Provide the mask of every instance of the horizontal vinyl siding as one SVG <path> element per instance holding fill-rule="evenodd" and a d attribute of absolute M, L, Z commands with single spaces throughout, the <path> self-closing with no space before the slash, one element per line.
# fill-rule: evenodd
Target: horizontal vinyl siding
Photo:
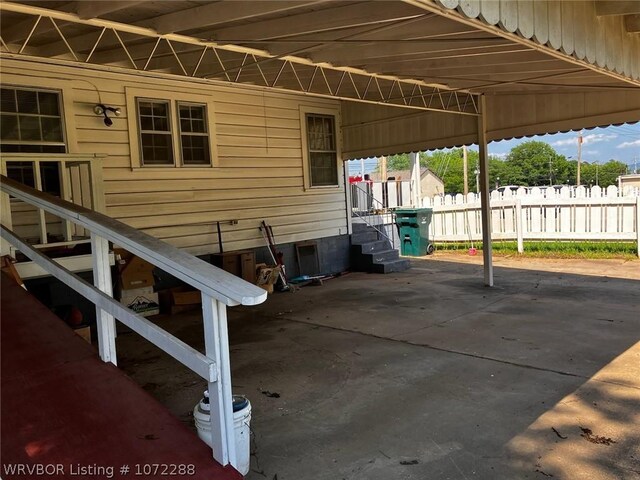
<path fill-rule="evenodd" d="M 69 145 L 70 153 L 105 153 L 103 175 L 107 214 L 194 254 L 217 252 L 216 222 L 238 221 L 236 225 L 222 224 L 224 248 L 230 250 L 262 246 L 264 241 L 258 227 L 263 219 L 272 225 L 278 242 L 282 243 L 306 240 L 347 233 L 346 206 L 344 188 L 304 190 L 300 110 L 301 105 L 322 108 L 341 108 L 337 101 L 231 86 L 206 85 L 176 80 L 140 78 L 127 74 L 3 59 L 3 83 L 48 86 L 50 80 L 65 82 L 65 96 L 71 92 L 72 111 L 64 111 L 68 125 L 75 125 L 73 140 Z M 137 132 L 129 132 L 128 119 L 135 111 L 129 111 L 124 90 L 129 87 L 143 90 L 148 98 L 164 98 L 163 93 L 172 92 L 209 97 L 214 107 L 215 125 L 209 126 L 217 145 L 217 164 L 214 168 L 172 167 L 132 168 L 130 142 L 138 142 Z M 110 115 L 114 124 L 107 129 L 100 117 L 93 114 L 93 106 L 100 101 L 109 106 L 120 108 L 121 116 Z"/>

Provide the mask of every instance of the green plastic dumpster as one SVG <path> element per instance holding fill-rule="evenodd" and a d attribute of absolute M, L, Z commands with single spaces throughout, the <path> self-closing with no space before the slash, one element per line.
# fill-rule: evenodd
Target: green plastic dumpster
<path fill-rule="evenodd" d="M 433 245 L 429 241 L 429 228 L 432 216 L 432 208 L 417 208 L 415 209 L 399 209 L 395 210 L 396 220 L 396 224 L 400 241 L 401 255 L 406 256 L 422 256 L 433 253 L 434 249 Z"/>

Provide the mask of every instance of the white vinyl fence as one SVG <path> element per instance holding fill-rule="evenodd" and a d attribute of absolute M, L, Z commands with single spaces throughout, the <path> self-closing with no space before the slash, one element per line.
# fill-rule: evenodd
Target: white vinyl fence
<path fill-rule="evenodd" d="M 491 214 L 492 238 L 498 240 L 518 240 L 518 250 L 522 253 L 524 240 L 556 240 L 560 241 L 579 240 L 624 240 L 637 242 L 640 257 L 640 196 L 634 195 L 622 196 L 615 185 L 605 189 L 595 186 L 589 189 L 584 187 L 555 189 L 521 188 L 516 191 L 507 190 L 502 193 L 495 191 L 491 194 Z M 480 196 L 470 192 L 466 199 L 463 195 L 423 198 L 423 207 L 433 207 L 434 212 L 431 225 L 430 236 L 432 242 L 482 241 Z"/>

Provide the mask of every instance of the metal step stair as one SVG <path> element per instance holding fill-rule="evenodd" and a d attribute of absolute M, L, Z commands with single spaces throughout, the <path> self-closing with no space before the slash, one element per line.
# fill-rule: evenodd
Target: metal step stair
<path fill-rule="evenodd" d="M 382 238 L 376 229 L 364 223 L 353 223 L 353 232 L 351 236 L 351 264 L 353 270 L 374 273 L 386 273 L 406 271 L 410 266 L 410 260 L 399 258 L 399 250 L 393 249 L 388 239 Z"/>

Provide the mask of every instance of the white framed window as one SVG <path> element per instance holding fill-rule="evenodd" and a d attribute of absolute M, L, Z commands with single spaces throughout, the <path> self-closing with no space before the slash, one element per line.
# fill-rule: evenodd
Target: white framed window
<path fill-rule="evenodd" d="M 64 136 L 64 125 L 61 100 L 61 95 L 59 91 L 41 89 L 3 86 L 0 90 L 0 151 L 15 153 L 67 153 L 67 148 Z"/>
<path fill-rule="evenodd" d="M 67 152 L 61 94 L 59 90 L 54 90 L 26 87 L 3 86 L 0 90 L 0 151 L 4 153 L 47 153 L 62 154 Z M 36 188 L 34 165 L 31 161 L 9 161 L 6 166 L 8 177 L 33 188 Z M 39 167 L 42 186 L 42 191 L 59 196 L 61 191 L 59 166 L 55 163 L 41 163 Z"/>
<path fill-rule="evenodd" d="M 217 159 L 216 143 L 213 131 L 215 121 L 212 102 L 208 96 L 158 90 L 151 94 L 149 90 L 126 87 L 127 111 L 136 111 L 135 115 L 128 115 L 128 123 L 131 136 L 140 140 L 131 143 L 131 168 L 165 168 L 169 167 L 208 168 L 215 166 Z"/>
<path fill-rule="evenodd" d="M 305 188 L 339 188 L 342 183 L 340 175 L 341 169 L 339 164 L 341 160 L 338 110 L 303 106 L 300 109 L 300 117 L 302 128 L 303 167 Z"/>
<path fill-rule="evenodd" d="M 207 166 L 211 164 L 210 148 L 209 143 L 209 134 L 207 122 L 207 109 L 206 105 L 183 102 L 178 102 L 177 107 L 179 119 L 180 137 L 181 157 L 183 165 Z"/>
<path fill-rule="evenodd" d="M 171 122 L 171 109 L 170 102 L 162 100 L 137 98 L 137 111 L 139 128 L 141 161 L 143 166 L 152 165 L 168 165 L 172 166 L 175 164 Z"/>

